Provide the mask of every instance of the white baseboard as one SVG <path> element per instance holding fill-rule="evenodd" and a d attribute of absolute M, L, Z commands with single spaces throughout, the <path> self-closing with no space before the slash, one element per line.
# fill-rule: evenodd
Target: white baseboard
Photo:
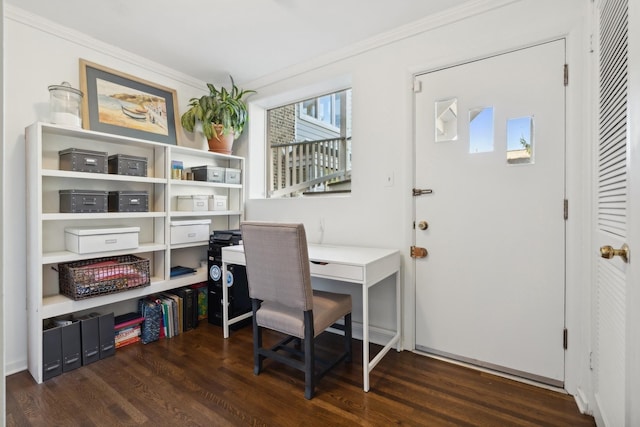
<path fill-rule="evenodd" d="M 579 410 L 582 414 L 593 415 L 590 407 L 589 406 L 589 400 L 586 396 L 583 390 L 578 386 L 576 395 L 574 397 Z"/>
<path fill-rule="evenodd" d="M 17 361 L 11 363 L 7 363 L 5 366 L 5 376 L 8 376 L 28 369 L 27 361 L 28 360 L 25 359 Z"/>

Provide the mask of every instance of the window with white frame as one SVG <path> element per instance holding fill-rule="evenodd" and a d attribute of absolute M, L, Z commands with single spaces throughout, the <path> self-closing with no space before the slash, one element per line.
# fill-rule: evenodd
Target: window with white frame
<path fill-rule="evenodd" d="M 335 129 L 339 129 L 341 120 L 341 93 L 340 92 L 306 100 L 300 103 L 300 119 L 310 121 L 315 121 Z"/>
<path fill-rule="evenodd" d="M 268 197 L 296 197 L 335 193 L 349 193 L 351 188 L 351 89 L 346 89 L 267 110 L 267 152 L 269 157 L 267 174 L 268 188 Z"/>

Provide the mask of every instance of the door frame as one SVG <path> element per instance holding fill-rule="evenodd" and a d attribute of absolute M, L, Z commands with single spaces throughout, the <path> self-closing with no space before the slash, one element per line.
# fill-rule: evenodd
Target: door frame
<path fill-rule="evenodd" d="M 562 334 L 565 323 L 565 296 L 566 222 L 563 218 L 562 202 L 565 197 L 565 88 L 562 74 L 566 56 L 566 39 L 558 39 L 422 75 L 416 76 L 415 108 L 416 136 L 421 140 L 415 143 L 416 187 L 449 193 L 414 199 L 416 220 L 439 221 L 438 230 L 426 233 L 416 228 L 414 235 L 416 244 L 427 248 L 430 256 L 415 262 L 416 278 L 416 312 L 415 335 L 417 350 L 562 388 L 565 380 L 565 363 Z M 510 120 L 515 117 L 529 117 L 535 130 L 532 135 L 535 158 L 531 165 L 514 165 L 507 161 L 506 142 Z M 471 135 L 470 113 L 478 106 L 492 108 L 493 146 L 483 154 L 468 154 Z M 452 97 L 457 98 L 457 141 L 434 143 L 434 102 Z M 531 215 L 533 209 L 536 224 L 519 230 L 515 241 L 510 229 L 521 227 L 521 219 Z M 441 244 L 449 248 L 458 247 L 461 253 L 453 258 L 438 253 Z M 448 327 L 455 318 L 470 323 L 468 328 Z M 515 280 L 523 267 L 527 263 L 533 272 L 520 280 Z M 525 81 L 538 75 L 535 63 L 543 70 L 540 78 L 530 86 Z M 473 210 L 474 203 L 487 204 L 470 218 L 467 212 Z M 446 205 L 461 198 L 460 204 L 449 215 Z M 512 253 L 495 258 L 495 253 L 508 246 Z M 458 298 L 462 306 L 441 311 L 443 303 L 457 305 Z M 535 301 L 533 305 L 521 296 L 530 292 Z M 494 238 L 491 242 L 481 243 L 488 231 Z M 513 70 L 523 68 L 523 76 L 513 74 Z M 468 179 L 477 175 L 476 182 L 469 187 Z M 455 228 L 460 228 L 456 236 L 448 234 Z M 485 267 L 494 262 L 494 273 Z M 470 271 L 455 273 L 456 269 L 466 270 L 467 264 Z M 466 296 L 467 291 L 477 296 L 471 299 Z M 481 231 L 474 224 L 483 224 Z"/>
<path fill-rule="evenodd" d="M 585 34 L 589 28 L 588 22 L 584 16 L 575 27 L 550 34 L 549 30 L 541 29 L 540 33 L 525 40 L 521 39 L 498 50 L 462 54 L 409 70 L 407 74 L 407 87 L 412 88 L 414 79 L 419 75 L 477 60 L 533 46 L 553 40 L 566 39 L 566 62 L 569 66 L 569 83 L 566 89 L 565 121 L 566 141 L 565 172 L 566 197 L 569 201 L 569 218 L 566 224 L 566 270 L 565 323 L 569 333 L 569 344 L 565 354 L 565 390 L 574 395 L 581 410 L 588 411 L 590 385 L 588 356 L 590 333 L 589 325 L 591 297 L 584 289 L 584 283 L 591 283 L 591 273 L 588 244 L 590 240 L 591 198 L 590 187 L 583 184 L 591 180 L 592 151 L 585 148 L 584 141 L 591 141 L 592 129 L 584 126 L 585 117 L 591 117 L 589 76 L 577 71 L 586 69 L 589 62 L 589 38 Z M 413 303 L 415 297 L 417 280 L 414 260 L 409 258 L 406 272 L 404 307 L 404 348 L 415 352 L 415 307 Z M 412 156 L 415 157 L 415 103 L 413 90 L 410 94 L 410 121 L 412 140 Z M 411 216 L 411 225 L 415 222 L 415 203 L 412 197 L 408 209 Z M 407 242 L 415 244 L 415 232 L 411 227 L 407 233 Z M 412 165 L 411 183 L 415 187 L 416 165 Z"/>

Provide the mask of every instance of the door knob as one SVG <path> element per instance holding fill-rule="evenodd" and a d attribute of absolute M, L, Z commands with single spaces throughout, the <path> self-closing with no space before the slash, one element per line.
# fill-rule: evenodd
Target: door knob
<path fill-rule="evenodd" d="M 616 256 L 620 256 L 626 264 L 629 262 L 630 253 L 629 248 L 627 244 L 623 244 L 623 246 L 619 249 L 615 249 L 611 246 L 607 245 L 600 248 L 600 253 L 602 258 L 610 259 Z"/>
<path fill-rule="evenodd" d="M 418 224 L 418 228 L 421 230 L 426 230 L 428 227 L 428 223 L 425 221 L 420 221 Z"/>

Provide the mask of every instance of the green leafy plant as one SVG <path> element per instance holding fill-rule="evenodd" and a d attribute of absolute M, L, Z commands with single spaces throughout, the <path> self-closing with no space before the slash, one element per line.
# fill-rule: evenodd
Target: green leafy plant
<path fill-rule="evenodd" d="M 530 156 L 531 154 L 531 146 L 524 137 L 525 136 L 521 136 L 520 141 L 521 144 L 525 150 Z"/>
<path fill-rule="evenodd" d="M 212 84 L 206 83 L 210 93 L 199 98 L 192 98 L 189 102 L 189 108 L 181 117 L 181 123 L 184 129 L 190 132 L 193 132 L 198 121 L 202 123 L 202 130 L 206 138 L 210 139 L 217 135 L 213 128 L 217 125 L 222 126 L 222 133 L 226 135 L 233 132 L 235 138 L 239 137 L 247 123 L 248 117 L 247 106 L 243 98 L 248 95 L 257 91 L 239 89 L 235 84 L 231 75 L 230 77 L 232 86 L 230 91 L 223 87 L 218 89 Z"/>

